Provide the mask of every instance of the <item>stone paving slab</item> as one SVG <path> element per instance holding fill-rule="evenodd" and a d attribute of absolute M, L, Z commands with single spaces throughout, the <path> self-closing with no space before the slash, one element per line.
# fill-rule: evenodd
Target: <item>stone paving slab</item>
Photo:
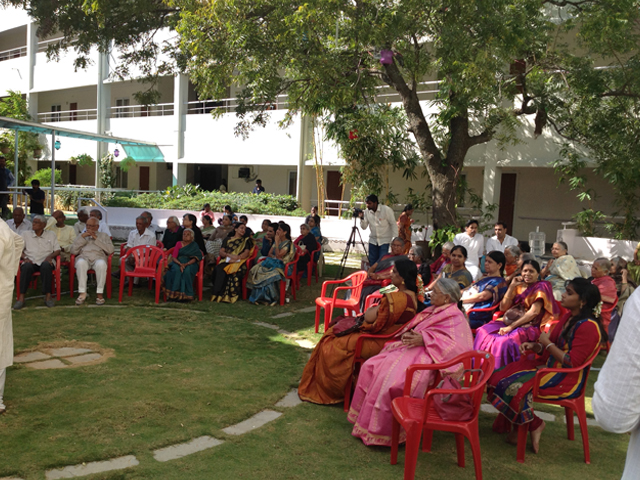
<path fill-rule="evenodd" d="M 293 389 L 284 397 L 274 405 L 277 407 L 287 408 L 294 407 L 302 403 L 298 395 L 298 391 L 295 389 Z"/>
<path fill-rule="evenodd" d="M 139 461 L 132 455 L 116 458 L 105 461 L 93 462 L 72 466 L 68 466 L 61 469 L 46 470 L 45 475 L 46 480 L 54 480 L 66 478 L 71 478 L 110 471 L 128 468 L 139 465 Z"/>
<path fill-rule="evenodd" d="M 291 312 L 284 312 L 271 317 L 271 318 L 276 319 L 288 317 L 295 315 Z"/>
<path fill-rule="evenodd" d="M 64 357 L 86 353 L 92 352 L 92 349 L 81 348 L 64 347 L 60 348 L 49 349 L 51 355 L 57 357 Z"/>
<path fill-rule="evenodd" d="M 38 351 L 33 351 L 35 352 L 31 352 L 20 354 L 14 357 L 14 363 L 26 363 L 41 360 L 52 358 L 50 356 Z"/>
<path fill-rule="evenodd" d="M 544 412 L 539 411 L 535 411 L 535 414 L 540 418 L 545 421 L 549 421 L 552 422 L 556 421 L 556 417 L 555 415 Z"/>
<path fill-rule="evenodd" d="M 481 404 L 481 406 L 480 408 L 482 412 L 492 414 L 496 414 L 499 412 L 498 411 L 493 405 L 489 404 Z"/>
<path fill-rule="evenodd" d="M 301 309 L 297 310 L 297 312 L 302 313 L 309 313 L 317 311 L 315 306 L 312 306 Z"/>
<path fill-rule="evenodd" d="M 66 358 L 64 359 L 75 365 L 91 362 L 102 358 L 102 355 L 98 353 L 90 353 L 88 354 Z"/>
<path fill-rule="evenodd" d="M 600 426 L 596 420 L 591 418 L 587 418 L 587 425 L 590 426 Z M 574 428 L 579 428 L 580 424 L 577 416 L 575 414 L 574 416 Z M 563 416 L 563 420 L 566 425 L 566 416 Z"/>
<path fill-rule="evenodd" d="M 203 436 L 194 439 L 189 442 L 178 444 L 160 449 L 154 451 L 154 459 L 160 462 L 164 462 L 180 458 L 201 451 L 217 446 L 224 442 L 209 436 Z"/>
<path fill-rule="evenodd" d="M 267 328 L 269 328 L 275 330 L 279 330 L 279 327 L 276 325 L 271 324 L 262 322 L 253 322 L 254 325 L 261 326 Z"/>
<path fill-rule="evenodd" d="M 0 480 L 24 480 L 18 477 L 1 477 Z"/>
<path fill-rule="evenodd" d="M 248 419 L 235 425 L 223 429 L 224 432 L 230 435 L 241 435 L 260 427 L 276 419 L 282 415 L 282 413 L 270 410 L 265 410 L 260 412 Z"/>
<path fill-rule="evenodd" d="M 295 342 L 301 347 L 307 349 L 313 349 L 315 348 L 315 344 L 309 340 L 305 340 L 296 340 Z"/>
<path fill-rule="evenodd" d="M 53 369 L 57 369 L 64 368 L 68 366 L 61 361 L 57 359 L 53 359 L 49 360 L 27 364 L 31 368 L 40 370 Z"/>

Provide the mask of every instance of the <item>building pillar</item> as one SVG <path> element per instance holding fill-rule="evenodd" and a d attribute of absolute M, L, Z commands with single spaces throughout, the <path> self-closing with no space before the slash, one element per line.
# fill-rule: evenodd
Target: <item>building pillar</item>
<path fill-rule="evenodd" d="M 490 150 L 488 148 L 484 170 L 483 189 L 483 209 L 490 205 L 497 205 L 495 211 L 491 213 L 492 221 L 498 221 L 498 217 L 500 197 L 501 183 L 502 168 L 498 166 L 498 156 L 496 151 Z"/>
<path fill-rule="evenodd" d="M 175 129 L 174 146 L 175 158 L 171 159 L 173 163 L 173 185 L 186 185 L 186 172 L 187 174 L 186 164 L 180 163 L 180 160 L 184 158 L 184 144 L 186 125 L 186 117 L 188 105 L 188 76 L 183 74 L 174 75 L 174 121 Z"/>
<path fill-rule="evenodd" d="M 28 69 L 27 73 L 28 79 L 27 99 L 28 109 L 30 115 L 34 121 L 38 122 L 38 94 L 30 92 L 34 87 L 35 68 L 37 51 L 38 49 L 38 39 L 36 34 L 38 26 L 35 22 L 29 22 L 27 25 L 27 47 Z"/>
<path fill-rule="evenodd" d="M 308 210 L 304 205 L 306 203 L 310 203 L 310 192 L 305 187 L 305 176 L 306 170 L 305 165 L 308 154 L 308 149 L 307 147 L 309 135 L 308 136 L 310 120 L 308 116 L 302 115 L 301 118 L 301 125 L 299 162 L 297 170 L 297 180 L 296 185 L 297 199 L 303 209 Z"/>
<path fill-rule="evenodd" d="M 111 87 L 112 86 L 104 81 L 108 79 L 109 73 L 109 61 L 108 54 L 100 53 L 98 61 L 98 79 L 96 88 L 97 92 L 97 122 L 96 133 L 101 134 L 108 134 L 110 130 Z M 101 188 L 100 181 L 100 159 L 104 157 L 108 152 L 108 144 L 104 142 L 97 142 L 96 149 L 95 182 L 96 188 Z"/>

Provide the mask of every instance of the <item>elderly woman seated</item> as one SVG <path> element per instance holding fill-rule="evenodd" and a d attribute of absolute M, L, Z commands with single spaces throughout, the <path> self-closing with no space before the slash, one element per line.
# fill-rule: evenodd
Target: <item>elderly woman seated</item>
<path fill-rule="evenodd" d="M 582 276 L 574 257 L 568 254 L 568 248 L 565 242 L 557 242 L 552 245 L 551 253 L 554 258 L 547 263 L 540 273 L 541 277 L 551 283 L 553 291 L 554 298 L 559 301 L 564 290 L 566 281 L 578 277 Z"/>
<path fill-rule="evenodd" d="M 192 301 L 195 297 L 193 286 L 194 281 L 199 268 L 199 264 L 203 257 L 203 255 L 195 240 L 194 230 L 187 228 L 183 230 L 182 241 L 178 242 L 172 250 L 168 262 L 168 267 L 164 277 L 164 291 L 169 301 Z"/>
<path fill-rule="evenodd" d="M 181 241 L 183 237 L 183 232 L 184 228 L 180 224 L 179 219 L 175 216 L 171 216 L 166 220 L 167 227 L 163 235 L 162 241 L 165 251 L 169 251 L 173 249 L 177 243 Z"/>
<path fill-rule="evenodd" d="M 597 286 L 600 292 L 601 299 L 603 303 L 601 311 L 600 318 L 604 330 L 608 333 L 611 320 L 611 312 L 616 301 L 617 297 L 616 281 L 609 275 L 611 268 L 611 263 L 608 259 L 600 257 L 593 261 L 591 272 L 591 283 Z"/>
<path fill-rule="evenodd" d="M 537 341 L 542 326 L 560 313 L 553 296 L 553 292 L 548 281 L 540 280 L 540 265 L 534 260 L 525 260 L 522 267 L 522 275 L 514 279 L 504 296 L 499 307 L 504 314 L 501 318 L 492 321 L 477 329 L 476 336 L 473 349 L 487 351 L 494 355 L 496 368 L 500 368 L 520 358 L 519 348 L 522 343 L 528 341 Z"/>
<path fill-rule="evenodd" d="M 416 287 L 417 270 L 414 263 L 406 259 L 399 259 L 393 268 L 391 280 L 396 289 L 392 292 L 384 294 L 379 305 L 369 308 L 364 315 L 355 318 L 342 316 L 333 320 L 331 326 L 322 337 L 313 352 L 303 372 L 298 391 L 301 400 L 319 404 L 330 404 L 339 403 L 344 400 L 344 392 L 347 382 L 353 371 L 353 361 L 357 340 L 363 334 L 389 335 L 398 330 L 415 315 L 418 303 L 416 299 Z M 386 339 L 368 339 L 363 343 L 362 358 L 369 358 L 380 352 L 384 345 Z"/>
<path fill-rule="evenodd" d="M 361 368 L 347 420 L 354 424 L 352 435 L 361 439 L 367 445 L 390 446 L 393 418 L 391 403 L 394 398 L 402 395 L 407 367 L 416 364 L 434 364 L 446 362 L 472 349 L 472 335 L 467 320 L 457 304 L 460 299 L 460 290 L 456 281 L 449 279 L 440 279 L 435 283 L 431 296 L 432 305 L 424 310 L 403 326 L 395 336 L 393 341 L 388 342 L 379 354 L 366 361 Z M 414 377 L 410 393 L 412 397 L 422 398 L 432 379 L 433 372 L 425 371 Z M 400 434 L 400 442 L 404 442 L 407 436 L 403 430 Z"/>
<path fill-rule="evenodd" d="M 630 277 L 629 273 L 627 269 L 628 262 L 620 256 L 612 258 L 611 263 L 610 276 L 615 280 L 618 298 L 618 303 L 616 309 L 621 317 L 622 316 L 624 305 L 637 286 Z"/>
<path fill-rule="evenodd" d="M 252 238 L 247 234 L 245 225 L 241 223 L 237 222 L 233 224 L 233 235 L 227 236 L 224 240 L 220 249 L 220 262 L 215 268 L 213 278 L 213 284 L 211 301 L 230 303 L 236 303 L 242 292 L 242 281 L 247 269 L 247 262 L 254 248 L 254 243 Z"/>
<path fill-rule="evenodd" d="M 436 278 L 442 271 L 451 261 L 450 256 L 451 251 L 455 245 L 451 242 L 447 242 L 442 245 L 442 253 L 430 266 L 433 278 Z"/>
<path fill-rule="evenodd" d="M 505 278 L 509 283 L 513 277 L 517 276 L 517 271 L 520 267 L 519 263 L 522 252 L 519 247 L 514 245 L 509 246 L 505 247 L 504 252 L 506 262 L 505 267 Z"/>

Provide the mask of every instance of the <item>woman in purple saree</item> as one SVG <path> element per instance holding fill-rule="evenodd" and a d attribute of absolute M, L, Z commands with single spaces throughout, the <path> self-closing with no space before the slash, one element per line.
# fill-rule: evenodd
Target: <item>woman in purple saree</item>
<path fill-rule="evenodd" d="M 457 304 L 461 294 L 457 281 L 449 279 L 440 279 L 435 284 L 431 297 L 432 305 L 416 316 L 401 329 L 395 337 L 395 341 L 389 342 L 378 355 L 367 360 L 363 365 L 359 376 L 347 420 L 354 424 L 352 435 L 361 438 L 366 445 L 391 446 L 392 419 L 391 404 L 393 399 L 402 395 L 407 367 L 416 364 L 434 364 L 446 362 L 472 349 L 472 336 L 467 320 Z M 433 372 L 423 371 L 415 374 L 410 394 L 414 397 L 423 397 L 432 380 Z M 406 434 L 401 432 L 400 441 L 405 442 Z"/>

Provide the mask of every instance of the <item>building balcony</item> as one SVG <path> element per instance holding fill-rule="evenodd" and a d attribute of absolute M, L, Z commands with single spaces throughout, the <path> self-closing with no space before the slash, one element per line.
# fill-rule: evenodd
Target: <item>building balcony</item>
<path fill-rule="evenodd" d="M 48 44 L 59 41 L 59 39 L 52 39 L 38 44 L 38 50 L 35 63 L 33 92 L 39 92 L 61 90 L 65 90 L 78 87 L 96 85 L 98 81 L 98 70 L 97 61 L 99 57 L 97 50 L 92 49 L 90 56 L 94 61 L 85 69 L 79 69 L 76 71 L 74 63 L 76 56 L 74 51 L 62 52 L 58 61 L 48 61 L 46 54 L 46 49 Z"/>
<path fill-rule="evenodd" d="M 15 49 L 7 50 L 0 52 L 0 70 L 2 73 L 0 76 L 0 96 L 4 96 L 8 90 L 23 92 L 28 91 L 28 60 L 26 56 L 26 47 L 22 47 Z"/>

